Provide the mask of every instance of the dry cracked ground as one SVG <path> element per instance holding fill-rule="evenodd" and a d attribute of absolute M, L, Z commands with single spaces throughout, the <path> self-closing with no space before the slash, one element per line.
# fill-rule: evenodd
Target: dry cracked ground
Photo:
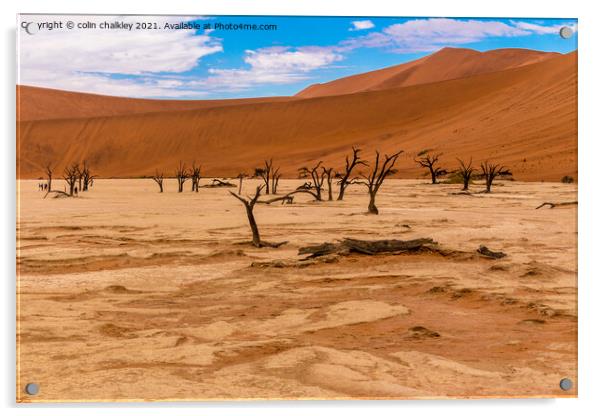
<path fill-rule="evenodd" d="M 361 186 L 350 187 L 344 202 L 314 202 L 299 194 L 292 205 L 256 205 L 256 214 L 262 237 L 271 242 L 289 241 L 279 248 L 255 248 L 248 244 L 250 235 L 242 204 L 221 188 L 178 194 L 172 181 L 161 195 L 151 179 L 132 180 L 97 180 L 91 191 L 77 198 L 44 198 L 35 181 L 19 181 L 18 266 L 18 401 L 277 399 L 495 397 L 525 397 L 576 396 L 577 386 L 577 211 L 574 205 L 534 210 L 542 202 L 575 201 L 576 185 L 501 181 L 492 194 L 455 195 L 459 185 L 429 185 L 419 180 L 387 180 L 377 200 L 381 215 L 366 215 L 367 195 Z M 431 237 L 453 254 L 426 252 L 369 256 L 357 254 L 304 261 L 296 252 L 303 246 L 346 238 L 370 239 Z M 475 253 L 480 244 L 508 255 L 495 261 Z M 21 392 L 26 382 L 40 383 L 40 394 L 31 397 Z M 558 388 L 562 377 L 570 377 L 576 385 L 566 393 Z M 282 180 L 282 192 L 296 188 L 300 181 Z M 247 180 L 244 191 L 251 192 L 255 184 Z"/>

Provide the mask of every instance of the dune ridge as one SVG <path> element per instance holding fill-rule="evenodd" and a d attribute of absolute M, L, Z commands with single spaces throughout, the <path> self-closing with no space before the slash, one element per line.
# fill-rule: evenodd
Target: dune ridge
<path fill-rule="evenodd" d="M 313 84 L 296 94 L 297 97 L 308 98 L 323 96 L 347 94 L 357 92 L 381 90 L 461 78 L 519 67 L 543 61 L 558 56 L 558 53 L 543 52 L 525 49 L 506 48 L 480 52 L 472 49 L 447 47 L 425 57 L 406 63 L 338 79 L 330 82 L 319 84 Z"/>
<path fill-rule="evenodd" d="M 418 178 L 423 173 L 412 160 L 420 150 L 433 149 L 445 153 L 441 161 L 451 168 L 457 156 L 477 162 L 490 158 L 511 168 L 517 179 L 532 181 L 559 181 L 563 175 L 577 176 L 577 51 L 566 55 L 517 52 L 524 63 L 509 68 L 447 80 L 347 94 L 300 99 L 270 99 L 229 101 L 229 105 L 199 102 L 203 108 L 175 109 L 171 111 L 40 120 L 23 120 L 18 123 L 17 178 L 42 177 L 45 164 L 51 163 L 59 173 L 71 161 L 86 159 L 101 177 L 135 177 L 149 175 L 158 169 L 171 176 L 179 160 L 201 162 L 204 175 L 232 176 L 244 171 L 249 172 L 267 157 L 273 157 L 285 177 L 297 177 L 297 167 L 319 160 L 330 166 L 340 168 L 351 145 L 358 145 L 364 149 L 364 157 L 371 158 L 374 149 L 390 152 L 403 148 L 397 177 Z M 443 50 L 429 59 L 439 59 L 455 50 Z M 495 56 L 503 52 L 491 51 L 477 56 Z"/>

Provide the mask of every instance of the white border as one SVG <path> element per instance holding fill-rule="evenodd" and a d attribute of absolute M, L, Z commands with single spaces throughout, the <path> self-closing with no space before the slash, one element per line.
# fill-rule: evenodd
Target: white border
<path fill-rule="evenodd" d="M 12 415 L 36 414 L 53 415 L 103 415 L 118 412 L 136 415 L 200 414 L 290 415 L 326 415 L 340 412 L 352 416 L 369 412 L 398 415 L 402 412 L 444 415 L 469 415 L 487 412 L 488 416 L 515 414 L 576 415 L 597 413 L 602 408 L 600 374 L 602 348 L 600 330 L 602 287 L 602 275 L 597 255 L 602 235 L 599 184 L 601 171 L 598 159 L 602 149 L 600 130 L 600 76 L 602 69 L 600 64 L 601 14 L 596 12 L 596 2 L 506 0 L 495 2 L 462 0 L 448 1 L 419 0 L 411 2 L 376 0 L 357 1 L 341 0 L 223 0 L 185 1 L 181 0 L 141 1 L 106 0 L 92 3 L 79 0 L 23 0 L 16 4 L 7 4 L 6 0 L 1 3 L 3 81 L 1 87 L 3 129 L 0 178 L 3 192 L 1 232 L 2 290 L 2 340 L 0 344 L 3 371 L 0 380 L 3 414 Z M 579 21 L 579 399 L 439 401 L 370 402 L 264 402 L 123 404 L 15 405 L 15 308 L 15 217 L 16 213 L 15 164 L 15 25 L 17 12 L 25 13 L 202 14 L 225 15 L 229 14 L 387 16 L 510 17 L 576 17 Z"/>

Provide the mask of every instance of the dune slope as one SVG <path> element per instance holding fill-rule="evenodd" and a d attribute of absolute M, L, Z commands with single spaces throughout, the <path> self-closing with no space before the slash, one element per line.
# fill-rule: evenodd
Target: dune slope
<path fill-rule="evenodd" d="M 277 97 L 215 100 L 176 100 L 142 99 L 91 94 L 20 85 L 17 88 L 17 120 L 22 121 L 113 116 L 144 113 L 198 109 L 272 101 L 290 100 L 292 97 Z"/>
<path fill-rule="evenodd" d="M 462 48 L 452 48 L 448 47 L 420 59 L 403 64 L 342 78 L 324 84 L 314 84 L 299 92 L 296 96 L 304 98 L 333 95 L 338 95 L 366 91 L 381 90 L 461 78 L 513 68 L 540 62 L 559 55 L 555 53 L 550 53 L 524 49 L 498 49 L 485 52 Z"/>
<path fill-rule="evenodd" d="M 286 177 L 296 176 L 298 167 L 319 160 L 338 169 L 344 164 L 344 157 L 352 145 L 362 146 L 365 157 L 372 157 L 372 151 L 377 148 L 387 153 L 401 148 L 405 151 L 399 161 L 400 177 L 419 177 L 422 173 L 413 160 L 417 152 L 428 148 L 445 153 L 442 162 L 450 168 L 456 164 L 455 157 L 472 158 L 477 162 L 488 159 L 503 163 L 512 169 L 517 179 L 559 181 L 563 175 L 577 176 L 577 53 L 552 57 L 541 62 L 510 69 L 445 81 L 384 90 L 289 101 L 234 105 L 191 110 L 103 117 L 64 119 L 20 122 L 18 128 L 18 178 L 42 177 L 44 165 L 51 163 L 59 173 L 67 163 L 87 159 L 97 174 L 106 177 L 122 177 L 148 175 L 159 169 L 170 175 L 180 160 L 202 162 L 204 175 L 235 175 L 242 171 L 249 172 L 265 158 L 272 157 Z"/>

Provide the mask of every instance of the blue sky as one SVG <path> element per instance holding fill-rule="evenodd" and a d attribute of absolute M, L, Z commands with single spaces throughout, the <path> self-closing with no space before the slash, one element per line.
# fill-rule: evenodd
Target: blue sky
<path fill-rule="evenodd" d="M 311 84 L 407 62 L 432 53 L 445 46 L 470 48 L 482 51 L 499 48 L 524 48 L 565 53 L 577 49 L 577 21 L 573 19 L 529 19 L 348 17 L 214 16 L 210 17 L 72 16 L 34 16 L 22 15 L 20 20 L 41 28 L 31 35 L 19 28 L 19 84 L 113 95 L 156 98 L 200 99 L 291 95 Z M 100 23 L 127 22 L 154 22 L 158 28 L 153 30 L 99 29 Z M 276 30 L 231 30 L 216 28 L 216 24 L 277 25 Z M 76 28 L 47 30 L 37 24 L 47 21 L 74 21 Z M 164 29 L 166 25 L 180 22 L 199 23 L 201 29 Z M 576 34 L 569 39 L 560 38 L 558 31 L 563 26 L 570 26 Z M 78 24 L 89 22 L 96 24 L 94 29 L 77 28 Z"/>

